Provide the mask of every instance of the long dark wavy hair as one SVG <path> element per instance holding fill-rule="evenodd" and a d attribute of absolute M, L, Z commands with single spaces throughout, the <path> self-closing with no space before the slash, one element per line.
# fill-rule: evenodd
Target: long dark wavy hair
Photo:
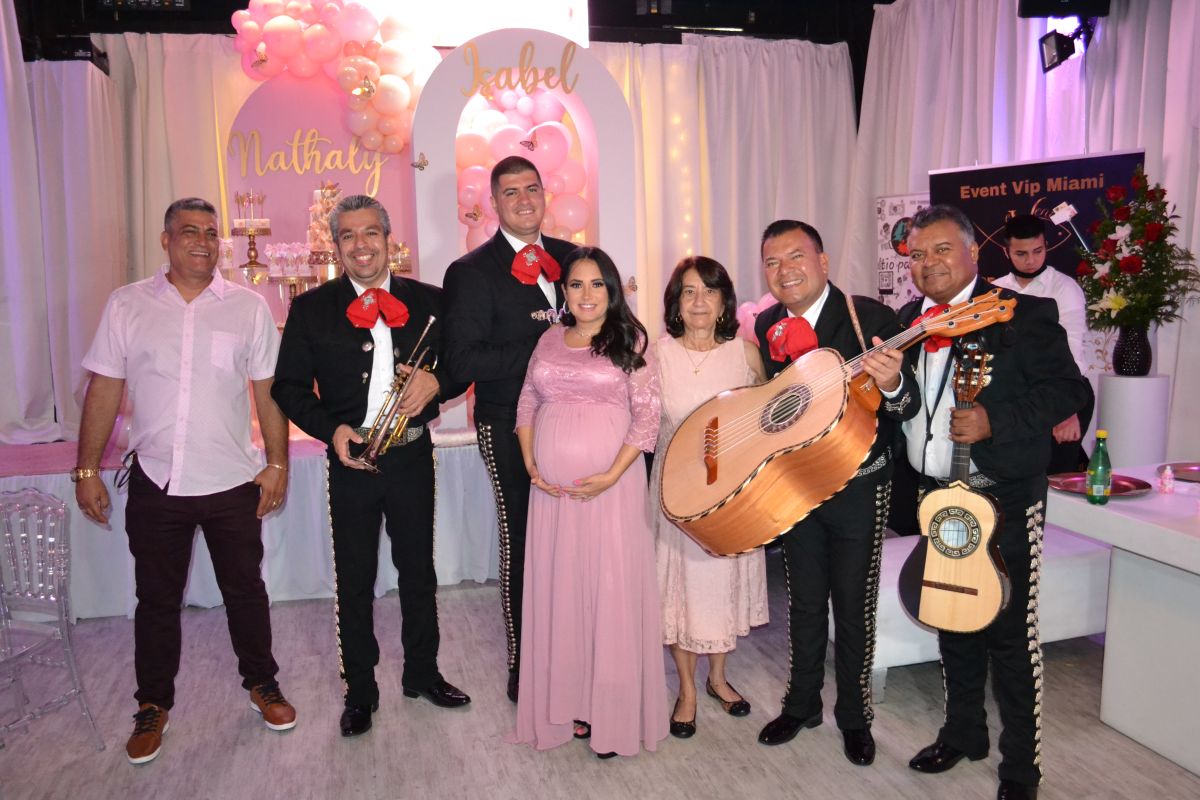
<path fill-rule="evenodd" d="M 736 314 L 736 296 L 731 279 L 724 267 L 717 260 L 704 256 L 691 256 L 680 260 L 669 278 L 664 294 L 666 329 L 671 336 L 678 338 L 684 334 L 684 325 L 680 312 L 680 302 L 683 289 L 683 276 L 690 269 L 695 269 L 704 286 L 721 292 L 723 305 L 715 327 L 715 340 L 721 342 L 731 340 L 736 335 L 739 325 Z"/>
<path fill-rule="evenodd" d="M 574 266 L 582 261 L 591 261 L 597 265 L 606 288 L 608 297 L 608 308 L 601 329 L 592 339 L 591 350 L 597 356 L 607 357 L 613 364 L 628 374 L 647 365 L 644 356 L 649 336 L 644 326 L 634 315 L 624 298 L 619 272 L 610 256 L 600 248 L 584 246 L 576 249 L 565 261 L 562 266 L 561 282 L 565 299 L 567 284 Z M 577 323 L 573 315 L 568 309 L 562 319 L 564 326 L 572 327 Z"/>

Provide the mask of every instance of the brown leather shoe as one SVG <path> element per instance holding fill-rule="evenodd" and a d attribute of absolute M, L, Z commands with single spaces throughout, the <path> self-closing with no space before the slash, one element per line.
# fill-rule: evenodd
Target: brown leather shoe
<path fill-rule="evenodd" d="M 144 703 L 139 706 L 138 712 L 133 715 L 135 722 L 134 730 L 127 743 L 126 749 L 128 761 L 132 764 L 143 764 L 153 760 L 158 756 L 162 743 L 162 738 L 169 726 L 167 710 L 151 703 Z"/>
<path fill-rule="evenodd" d="M 294 708 L 283 696 L 276 681 L 272 681 L 253 687 L 250 691 L 250 699 L 251 707 L 262 715 L 263 721 L 269 729 L 277 731 L 288 730 L 296 726 L 296 712 Z"/>

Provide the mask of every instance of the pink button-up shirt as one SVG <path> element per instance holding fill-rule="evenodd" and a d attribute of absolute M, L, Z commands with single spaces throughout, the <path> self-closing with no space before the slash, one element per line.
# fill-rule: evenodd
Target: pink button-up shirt
<path fill-rule="evenodd" d="M 262 462 L 250 440 L 249 380 L 272 378 L 280 340 L 266 301 L 254 291 L 225 281 L 217 270 L 210 285 L 188 304 L 166 277 L 166 268 L 154 276 L 116 290 L 109 299 L 93 343 L 82 365 L 96 374 L 125 380 L 133 410 L 130 444 L 147 476 L 171 495 L 192 496 L 221 492 L 254 479 Z"/>

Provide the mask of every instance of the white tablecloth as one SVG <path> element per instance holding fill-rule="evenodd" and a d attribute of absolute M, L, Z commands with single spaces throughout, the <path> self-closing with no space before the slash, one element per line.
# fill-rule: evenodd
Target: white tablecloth
<path fill-rule="evenodd" d="M 333 597 L 334 582 L 326 485 L 326 460 L 324 444 L 308 440 L 291 442 L 290 489 L 284 507 L 265 518 L 263 528 L 264 555 L 263 574 L 271 601 Z M 486 469 L 475 445 L 436 446 L 436 481 L 435 565 L 439 584 L 454 584 L 468 579 L 481 582 L 498 577 L 498 539 L 494 503 Z M 0 492 L 33 487 L 68 501 L 72 555 L 71 594 L 73 616 L 80 618 L 132 615 L 135 605 L 133 566 L 124 529 L 126 495 L 112 490 L 112 471 L 102 473 L 112 497 L 111 530 L 105 530 L 82 515 L 74 505 L 74 488 L 65 473 L 0 478 Z M 222 604 L 203 536 L 198 534 L 184 603 L 208 608 Z M 376 592 L 378 596 L 397 586 L 397 572 L 391 563 L 389 539 L 382 534 Z"/>

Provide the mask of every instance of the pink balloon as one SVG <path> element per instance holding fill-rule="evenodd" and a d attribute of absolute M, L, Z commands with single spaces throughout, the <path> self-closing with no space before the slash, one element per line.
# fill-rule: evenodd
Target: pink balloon
<path fill-rule="evenodd" d="M 547 233 L 549 233 L 557 227 L 556 221 L 553 215 L 547 211 L 543 216 L 543 221 L 542 230 Z"/>
<path fill-rule="evenodd" d="M 301 18 L 305 4 L 296 0 L 289 0 L 291 1 L 286 3 L 284 14 L 292 18 L 298 20 Z"/>
<path fill-rule="evenodd" d="M 532 115 L 534 122 L 538 124 L 561 121 L 565 112 L 565 108 L 561 102 L 553 93 L 544 90 L 532 96 L 534 104 Z"/>
<path fill-rule="evenodd" d="M 558 226 L 550 234 L 555 238 L 566 240 L 570 240 L 573 234 L 573 232 L 568 228 L 564 226 Z"/>
<path fill-rule="evenodd" d="M 370 10 L 359 2 L 350 2 L 343 7 L 336 24 L 337 29 L 344 39 L 359 42 L 366 42 L 374 37 L 379 27 L 378 22 Z"/>
<path fill-rule="evenodd" d="M 371 106 L 371 99 L 363 95 L 351 95 L 348 96 L 347 101 L 349 109 L 353 111 L 360 111 Z"/>
<path fill-rule="evenodd" d="M 251 21 L 253 18 L 249 11 L 244 9 L 233 12 L 231 19 L 232 26 L 236 31 L 240 33 L 243 25 L 247 22 Z"/>
<path fill-rule="evenodd" d="M 339 68 L 336 80 L 343 91 L 350 93 L 355 89 L 359 87 L 362 81 L 362 77 L 359 71 L 353 65 L 346 65 Z"/>
<path fill-rule="evenodd" d="M 380 120 L 380 116 L 378 112 L 372 108 L 368 107 L 358 111 L 350 111 L 347 115 L 346 119 L 347 127 L 353 134 L 360 136 L 364 135 L 369 130 L 375 129 L 377 124 Z"/>
<path fill-rule="evenodd" d="M 266 0 L 249 0 L 247 11 L 255 21 L 261 25 L 267 21 L 270 17 L 263 7 Z"/>
<path fill-rule="evenodd" d="M 490 197 L 490 185 L 487 192 L 489 192 L 488 197 L 485 198 L 485 202 L 481 203 L 485 215 L 488 219 L 497 220 L 498 216 L 495 208 L 491 202 Z"/>
<path fill-rule="evenodd" d="M 235 49 L 243 53 L 254 50 L 262 39 L 262 33 L 261 26 L 256 22 L 252 20 L 244 23 L 242 30 L 235 39 Z"/>
<path fill-rule="evenodd" d="M 494 109 L 487 109 L 478 113 L 473 120 L 472 125 L 475 130 L 489 139 L 497 130 L 508 124 L 507 120 L 502 112 Z"/>
<path fill-rule="evenodd" d="M 578 193 L 582 191 L 586 182 L 586 173 L 583 166 L 578 162 L 568 158 L 559 168 L 558 173 L 563 178 L 564 184 L 563 191 L 567 193 Z"/>
<path fill-rule="evenodd" d="M 544 177 L 544 187 L 545 191 L 551 194 L 558 194 L 564 192 L 565 183 L 563 177 L 558 173 L 550 173 Z"/>
<path fill-rule="evenodd" d="M 503 112 L 509 124 L 519 127 L 523 130 L 529 130 L 534 126 L 531 118 L 521 113 L 514 109 Z"/>
<path fill-rule="evenodd" d="M 412 31 L 411 25 L 405 21 L 400 15 L 390 15 L 381 21 L 379 30 L 380 38 L 385 43 L 400 37 Z"/>
<path fill-rule="evenodd" d="M 486 232 L 485 227 L 475 227 L 468 230 L 466 241 L 467 250 L 474 250 L 487 242 L 491 238 Z"/>
<path fill-rule="evenodd" d="M 303 43 L 302 33 L 300 25 L 297 21 L 289 16 L 281 15 L 270 19 L 263 27 L 263 41 L 268 46 L 268 55 L 286 60 L 299 51 Z"/>
<path fill-rule="evenodd" d="M 337 4 L 333 2 L 327 2 L 320 8 L 320 18 L 321 22 L 328 26 L 336 26 L 341 14 L 341 7 Z"/>
<path fill-rule="evenodd" d="M 406 139 L 394 134 L 385 136 L 382 143 L 381 150 L 386 153 L 392 154 L 401 152 L 407 143 Z"/>
<path fill-rule="evenodd" d="M 502 91 L 499 95 L 499 107 L 503 110 L 511 110 L 515 109 L 519 98 L 518 94 L 514 90 L 508 89 Z"/>
<path fill-rule="evenodd" d="M 494 236 L 499 226 L 498 220 L 494 218 L 485 218 L 485 220 L 483 228 L 489 239 Z"/>
<path fill-rule="evenodd" d="M 380 71 L 378 65 L 372 60 L 364 55 L 353 55 L 343 59 L 341 63 L 343 67 L 352 66 L 359 72 L 360 76 L 369 77 L 374 83 L 378 83 L 380 78 Z"/>
<path fill-rule="evenodd" d="M 480 194 L 480 196 L 485 196 L 485 192 L 490 193 L 487 189 L 490 179 L 490 172 L 482 166 L 472 166 L 464 169 L 458 174 L 458 187 L 460 191 L 467 186 L 474 186 Z"/>
<path fill-rule="evenodd" d="M 383 136 L 376 130 L 370 130 L 361 135 L 359 139 L 361 145 L 368 150 L 379 150 L 383 143 Z"/>
<path fill-rule="evenodd" d="M 398 114 L 407 108 L 411 99 L 411 88 L 403 79 L 393 75 L 382 75 L 378 80 L 378 84 L 373 101 L 374 107 L 382 113 L 392 115 Z"/>
<path fill-rule="evenodd" d="M 547 122 L 539 125 L 530 131 L 530 136 L 536 138 L 536 147 L 527 157 L 535 164 L 542 175 L 547 175 L 557 171 L 566 160 L 569 152 L 571 136 L 565 126 L 557 122 Z"/>
<path fill-rule="evenodd" d="M 535 107 L 535 103 L 532 97 L 527 96 L 523 96 L 518 99 L 515 110 L 524 116 L 532 118 Z"/>
<path fill-rule="evenodd" d="M 403 78 L 411 75 L 416 65 L 411 44 L 403 40 L 389 41 L 380 47 L 376 59 L 383 73 L 393 74 Z"/>
<path fill-rule="evenodd" d="M 364 55 L 372 60 L 376 60 L 381 46 L 379 41 L 371 40 L 364 44 Z"/>
<path fill-rule="evenodd" d="M 532 154 L 519 143 L 529 136 L 525 130 L 511 125 L 506 125 L 497 129 L 491 136 L 489 140 L 489 149 L 493 158 L 497 161 L 512 155 L 520 155 L 528 157 Z"/>
<path fill-rule="evenodd" d="M 361 43 L 354 41 L 345 41 L 342 52 L 345 57 L 358 56 L 363 55 L 364 50 Z"/>
<path fill-rule="evenodd" d="M 340 65 L 340 58 L 335 57 L 323 63 L 322 70 L 328 78 L 336 82 L 338 81 Z"/>
<path fill-rule="evenodd" d="M 311 5 L 306 3 L 303 7 L 301 13 L 300 20 L 307 25 L 312 25 L 317 23 L 320 19 L 319 11 Z"/>
<path fill-rule="evenodd" d="M 322 69 L 319 63 L 312 60 L 303 52 L 296 52 L 287 62 L 287 71 L 299 78 L 310 78 L 316 75 Z"/>
<path fill-rule="evenodd" d="M 460 169 L 475 165 L 486 165 L 490 152 L 487 140 L 480 134 L 472 132 L 463 132 L 456 137 L 455 146 L 456 164 Z"/>
<path fill-rule="evenodd" d="M 400 119 L 396 116 L 381 116 L 375 126 L 385 137 L 396 134 L 401 129 L 400 124 Z"/>
<path fill-rule="evenodd" d="M 267 15 L 268 19 L 275 17 L 280 16 L 285 14 L 286 3 L 282 0 L 265 0 L 262 4 L 263 12 Z"/>
<path fill-rule="evenodd" d="M 406 108 L 394 117 L 397 127 L 395 133 L 407 142 L 411 137 L 414 114 L 412 108 Z"/>
<path fill-rule="evenodd" d="M 587 224 L 590 212 L 587 202 L 578 195 L 570 194 L 561 194 L 554 197 L 549 205 L 549 209 L 558 223 L 572 232 L 583 230 Z"/>
<path fill-rule="evenodd" d="M 462 187 L 459 191 L 457 197 L 459 205 L 470 208 L 477 204 L 488 201 L 486 197 L 482 197 L 478 187 L 471 185 Z"/>
<path fill-rule="evenodd" d="M 307 27 L 302 34 L 304 51 L 308 58 L 320 65 L 338 57 L 341 50 L 341 41 L 335 32 L 323 24 L 315 23 Z"/>
<path fill-rule="evenodd" d="M 470 228 L 477 228 L 483 225 L 485 221 L 483 216 L 481 207 L 477 208 L 475 203 L 468 206 L 464 206 L 460 205 L 458 211 L 458 221 Z"/>

